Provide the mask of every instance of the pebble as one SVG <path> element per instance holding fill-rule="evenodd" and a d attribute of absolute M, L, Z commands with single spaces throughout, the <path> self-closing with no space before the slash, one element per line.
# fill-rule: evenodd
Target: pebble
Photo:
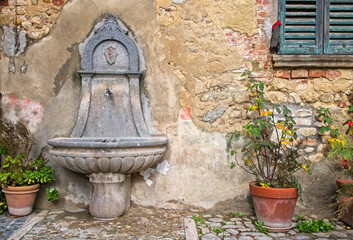
<path fill-rule="evenodd" d="M 225 225 L 221 227 L 224 229 L 237 229 L 238 227 L 239 226 L 231 225 Z"/>
<path fill-rule="evenodd" d="M 205 234 L 204 237 L 203 235 L 201 239 L 204 240 L 221 240 L 221 238 L 215 234 L 213 233 L 207 233 L 209 234 Z"/>
<path fill-rule="evenodd" d="M 224 231 L 231 233 L 229 234 L 238 235 L 239 233 L 240 232 L 234 229 L 227 229 Z"/>
<path fill-rule="evenodd" d="M 223 219 L 221 218 L 210 218 L 209 221 L 214 222 L 219 222 L 219 223 L 223 222 Z"/>
<path fill-rule="evenodd" d="M 233 236 L 227 236 L 229 237 L 224 237 L 224 240 L 237 240 L 237 238 Z"/>
<path fill-rule="evenodd" d="M 342 232 L 337 231 L 333 231 L 332 234 L 334 236 L 340 238 L 347 238 L 347 234 L 346 234 Z"/>
<path fill-rule="evenodd" d="M 211 223 L 208 225 L 212 228 L 214 228 L 218 227 L 218 228 L 222 227 L 222 224 L 220 223 Z"/>

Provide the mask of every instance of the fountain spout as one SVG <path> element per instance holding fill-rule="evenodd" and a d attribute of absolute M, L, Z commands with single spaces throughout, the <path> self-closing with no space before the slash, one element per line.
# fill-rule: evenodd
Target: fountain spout
<path fill-rule="evenodd" d="M 110 99 L 111 98 L 113 94 L 111 90 L 110 90 L 108 86 L 105 91 L 105 95 L 107 99 Z"/>

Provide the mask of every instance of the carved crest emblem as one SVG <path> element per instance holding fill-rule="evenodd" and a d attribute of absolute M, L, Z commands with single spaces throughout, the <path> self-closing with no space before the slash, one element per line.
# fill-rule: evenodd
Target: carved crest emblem
<path fill-rule="evenodd" d="M 118 55 L 118 53 L 117 49 L 111 46 L 107 48 L 105 52 L 105 57 L 107 61 L 110 65 L 114 64 Z"/>

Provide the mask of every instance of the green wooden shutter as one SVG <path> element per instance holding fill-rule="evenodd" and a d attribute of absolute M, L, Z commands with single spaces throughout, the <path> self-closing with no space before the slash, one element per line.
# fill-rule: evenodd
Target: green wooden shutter
<path fill-rule="evenodd" d="M 326 54 L 353 54 L 353 0 L 328 0 L 327 4 L 325 21 L 324 52 Z"/>
<path fill-rule="evenodd" d="M 279 54 L 322 54 L 323 22 L 322 16 L 323 14 L 322 8 L 323 0 L 279 0 L 279 18 L 282 24 L 281 29 L 281 44 Z"/>

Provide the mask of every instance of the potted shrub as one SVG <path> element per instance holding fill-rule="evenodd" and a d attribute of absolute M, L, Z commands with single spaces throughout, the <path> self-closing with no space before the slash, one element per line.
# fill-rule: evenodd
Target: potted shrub
<path fill-rule="evenodd" d="M 302 143 L 297 134 L 294 120 L 289 109 L 285 106 L 276 105 L 265 101 L 264 83 L 255 80 L 251 76 L 251 72 L 247 71 L 245 73 L 250 81 L 250 85 L 248 89 L 252 105 L 248 110 L 251 120 L 243 126 L 243 131 L 227 135 L 227 149 L 234 160 L 231 164 L 231 168 L 239 166 L 248 173 L 255 176 L 255 180 L 249 183 L 250 190 L 253 200 L 256 215 L 258 220 L 263 223 L 270 231 L 277 232 L 287 232 L 292 226 L 292 220 L 298 196 L 301 191 L 300 185 L 293 174 L 299 170 L 303 170 L 310 174 L 310 161 L 303 158 L 299 153 Z M 246 141 L 241 150 L 241 156 L 237 157 L 237 152 L 232 149 L 232 142 L 240 138 L 238 136 L 243 136 Z"/>
<path fill-rule="evenodd" d="M 320 107 L 317 111 L 318 111 L 318 119 L 322 120 L 323 124 L 320 129 L 320 132 L 323 134 L 328 133 L 330 137 L 328 140 L 331 144 L 330 145 L 330 149 L 328 153 L 328 156 L 333 159 L 341 166 L 345 173 L 350 179 L 337 179 L 336 182 L 338 189 L 333 197 L 334 201 L 334 205 L 337 209 L 336 211 L 337 217 L 349 226 L 353 227 L 353 179 L 352 181 L 353 173 L 353 144 L 350 138 L 353 134 L 353 121 L 351 117 L 346 121 L 342 125 L 346 127 L 345 135 L 341 134 L 338 128 L 332 127 L 333 121 L 330 110 L 327 108 Z M 348 97 L 350 104 L 348 114 L 352 115 L 353 111 L 353 96 L 352 94 Z"/>
<path fill-rule="evenodd" d="M 8 210 L 11 215 L 22 216 L 30 214 L 32 210 L 37 193 L 39 190 L 40 184 L 46 184 L 55 180 L 54 175 L 54 170 L 47 164 L 47 160 L 41 155 L 37 157 L 30 159 L 29 156 L 33 143 L 33 135 L 22 122 L 13 123 L 6 119 L 0 119 L 0 152 L 3 156 L 1 163 L 0 174 L 0 181 L 2 185 L 2 190 L 5 194 Z M 54 188 L 47 196 L 47 200 L 56 200 L 58 193 Z"/>

